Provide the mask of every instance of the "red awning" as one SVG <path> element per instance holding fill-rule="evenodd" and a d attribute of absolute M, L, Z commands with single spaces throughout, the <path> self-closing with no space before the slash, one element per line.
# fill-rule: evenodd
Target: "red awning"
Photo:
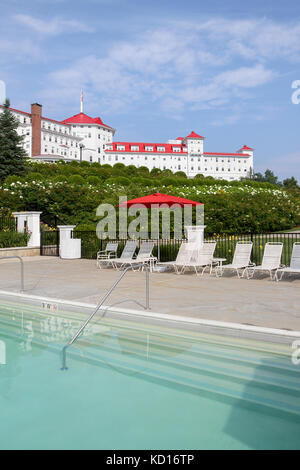
<path fill-rule="evenodd" d="M 121 203 L 118 207 L 129 207 L 136 204 L 142 204 L 147 207 L 151 207 L 153 205 L 159 205 L 166 204 L 171 207 L 173 204 L 178 204 L 182 206 L 186 205 L 190 205 L 194 206 L 199 205 L 204 205 L 201 203 L 187 199 L 170 195 L 158 193 L 138 198 Z"/>

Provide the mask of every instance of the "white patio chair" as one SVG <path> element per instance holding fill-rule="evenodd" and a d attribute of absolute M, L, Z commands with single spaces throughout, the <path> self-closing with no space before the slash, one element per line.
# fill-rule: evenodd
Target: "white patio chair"
<path fill-rule="evenodd" d="M 154 247 L 155 243 L 154 241 L 143 241 L 141 244 L 139 251 L 136 258 L 128 260 L 119 260 L 118 262 L 116 259 L 114 265 L 119 267 L 120 268 L 124 267 L 125 265 L 132 266 L 136 265 L 137 264 L 145 263 L 149 262 L 150 259 L 153 259 L 152 255 L 152 251 Z"/>
<path fill-rule="evenodd" d="M 268 242 L 265 246 L 262 263 L 259 267 L 254 265 L 246 268 L 247 275 L 247 279 L 253 278 L 254 274 L 259 271 L 262 272 L 264 271 L 269 272 L 271 280 L 275 280 L 277 271 L 281 266 L 281 258 L 283 246 L 283 243 L 280 242 L 276 243 L 272 242 Z"/>
<path fill-rule="evenodd" d="M 101 270 L 102 266 L 101 265 L 103 260 L 112 259 L 110 258 L 115 258 L 117 254 L 118 244 L 118 242 L 108 242 L 104 250 L 101 250 L 97 252 L 97 268 L 100 268 Z"/>
<path fill-rule="evenodd" d="M 300 274 L 300 242 L 296 242 L 293 244 L 293 248 L 291 258 L 290 265 L 289 267 L 285 266 L 277 270 L 275 276 L 276 281 L 281 281 L 285 273 L 290 274 L 294 273 L 296 274 Z"/>
<path fill-rule="evenodd" d="M 107 266 L 118 267 L 118 262 L 124 263 L 129 261 L 133 258 L 137 245 L 137 241 L 127 240 L 121 255 L 119 258 L 110 258 L 99 262 L 106 264 Z"/>
<path fill-rule="evenodd" d="M 244 275 L 247 269 L 251 265 L 250 261 L 253 244 L 252 242 L 237 242 L 235 249 L 233 258 L 232 263 L 220 266 L 216 266 L 215 273 L 217 277 L 221 277 L 225 270 L 231 270 L 236 271 L 238 278 L 242 278 Z"/>
<path fill-rule="evenodd" d="M 176 274 L 180 274 L 183 268 L 190 260 L 194 254 L 194 244 L 191 244 L 187 242 L 182 242 L 181 244 L 175 261 L 161 262 L 157 263 L 157 266 L 166 266 L 171 268 L 175 270 Z"/>
<path fill-rule="evenodd" d="M 185 272 L 186 268 L 189 268 L 191 271 L 193 268 L 198 276 L 201 273 L 202 276 L 204 273 L 206 268 L 209 267 L 211 271 L 212 267 L 213 257 L 217 242 L 204 242 L 201 248 L 194 250 L 190 260 L 186 262 L 181 271 L 181 274 Z"/>

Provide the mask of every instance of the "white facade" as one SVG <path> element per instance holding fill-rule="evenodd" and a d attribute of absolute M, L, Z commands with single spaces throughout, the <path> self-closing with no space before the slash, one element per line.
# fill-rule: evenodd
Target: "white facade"
<path fill-rule="evenodd" d="M 168 169 L 175 173 L 179 171 L 185 172 L 188 177 L 193 177 L 199 174 L 213 177 L 217 179 L 236 180 L 247 177 L 253 176 L 253 150 L 249 147 L 245 146 L 236 152 L 232 153 L 214 153 L 204 152 L 204 138 L 193 132 L 185 138 L 179 138 L 175 140 L 169 140 L 167 144 L 116 142 L 106 145 L 106 154 L 102 162 L 112 165 L 119 162 L 128 165 L 133 165 L 137 167 L 146 166 L 150 171 L 154 168 L 158 168 L 162 170 Z"/>
<path fill-rule="evenodd" d="M 182 137 L 163 143 L 117 142 L 113 141 L 115 129 L 103 123 L 99 117 L 92 118 L 83 113 L 82 108 L 80 113 L 61 122 L 41 117 L 41 150 L 39 155 L 33 155 L 32 148 L 32 137 L 38 133 L 32 128 L 32 115 L 11 108 L 19 123 L 18 133 L 24 136 L 23 147 L 32 159 L 54 162 L 59 160 L 72 161 L 84 160 L 91 163 L 95 162 L 112 165 L 119 163 L 126 165 L 142 166 L 147 167 L 150 171 L 156 167 L 162 170 L 169 169 L 174 173 L 180 171 L 184 172 L 189 178 L 201 174 L 219 179 L 236 180 L 253 176 L 253 149 L 244 145 L 238 152 L 228 153 L 204 152 L 204 137 L 192 132 L 186 137 Z"/>

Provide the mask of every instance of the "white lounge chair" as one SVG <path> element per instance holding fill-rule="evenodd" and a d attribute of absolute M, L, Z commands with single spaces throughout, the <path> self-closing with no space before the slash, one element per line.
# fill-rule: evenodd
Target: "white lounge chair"
<path fill-rule="evenodd" d="M 262 263 L 259 267 L 254 265 L 246 269 L 248 279 L 253 278 L 254 274 L 259 271 L 262 272 L 264 271 L 269 272 L 271 280 L 275 279 L 277 270 L 281 267 L 281 258 L 283 246 L 283 243 L 274 243 L 269 242 L 265 246 Z"/>
<path fill-rule="evenodd" d="M 102 267 L 101 265 L 103 260 L 111 259 L 112 258 L 116 258 L 118 246 L 118 242 L 108 242 L 104 250 L 98 251 L 97 256 L 97 267 L 101 269 Z"/>
<path fill-rule="evenodd" d="M 181 244 L 175 261 L 161 262 L 157 263 L 157 266 L 166 266 L 171 268 L 174 269 L 177 274 L 180 274 L 183 268 L 190 260 L 194 254 L 194 244 L 190 244 L 187 242 L 182 242 Z"/>
<path fill-rule="evenodd" d="M 300 274 L 300 242 L 295 242 L 293 245 L 292 255 L 291 257 L 290 266 L 288 267 L 285 266 L 277 270 L 275 276 L 276 281 L 281 281 L 285 273 L 290 274 L 294 273 L 296 274 Z"/>
<path fill-rule="evenodd" d="M 194 269 L 197 275 L 201 274 L 202 276 L 204 273 L 206 268 L 209 267 L 211 271 L 212 267 L 213 257 L 217 242 L 204 242 L 201 248 L 194 250 L 190 260 L 186 262 L 181 271 L 181 274 L 185 272 L 186 268 Z"/>
<path fill-rule="evenodd" d="M 250 260 L 253 244 L 251 241 L 246 243 L 242 242 L 237 242 L 235 249 L 233 258 L 232 263 L 220 266 L 216 266 L 215 273 L 217 277 L 221 277 L 225 270 L 235 270 L 239 278 L 243 277 L 247 268 L 251 266 Z"/>
<path fill-rule="evenodd" d="M 116 267 L 119 262 L 125 263 L 124 262 L 132 260 L 133 257 L 137 246 L 137 242 L 136 241 L 128 240 L 130 241 L 126 241 L 126 243 L 121 255 L 120 258 L 111 258 L 103 260 L 100 260 L 100 263 L 105 265 L 108 266 Z"/>
<path fill-rule="evenodd" d="M 124 259 L 125 260 L 114 260 L 114 266 L 121 268 L 125 266 L 125 265 L 132 266 L 136 265 L 137 264 L 145 263 L 149 262 L 150 259 L 152 259 L 152 251 L 154 247 L 155 243 L 154 241 L 143 241 L 140 248 L 136 258 L 128 260 Z"/>

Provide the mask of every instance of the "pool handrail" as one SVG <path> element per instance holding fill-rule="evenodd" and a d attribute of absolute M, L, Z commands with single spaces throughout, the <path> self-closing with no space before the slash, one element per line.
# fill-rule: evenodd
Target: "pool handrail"
<path fill-rule="evenodd" d="M 148 264 L 142 263 L 140 265 L 130 266 L 126 267 L 118 278 L 107 292 L 99 302 L 95 308 L 87 319 L 83 324 L 77 331 L 71 340 L 63 347 L 62 352 L 62 365 L 61 370 L 67 370 L 68 368 L 66 365 L 66 352 L 69 347 L 76 341 L 85 328 L 104 303 L 128 271 L 128 270 L 136 268 L 141 267 L 145 268 L 146 274 L 146 305 L 142 307 L 146 310 L 150 310 L 149 299 L 149 276 L 150 268 Z"/>
<path fill-rule="evenodd" d="M 1 255 L 0 260 L 7 259 L 19 259 L 21 264 L 20 263 L 21 269 L 21 275 L 20 280 L 21 284 L 21 288 L 20 292 L 24 292 L 24 266 L 23 259 L 19 256 L 2 256 Z"/>

